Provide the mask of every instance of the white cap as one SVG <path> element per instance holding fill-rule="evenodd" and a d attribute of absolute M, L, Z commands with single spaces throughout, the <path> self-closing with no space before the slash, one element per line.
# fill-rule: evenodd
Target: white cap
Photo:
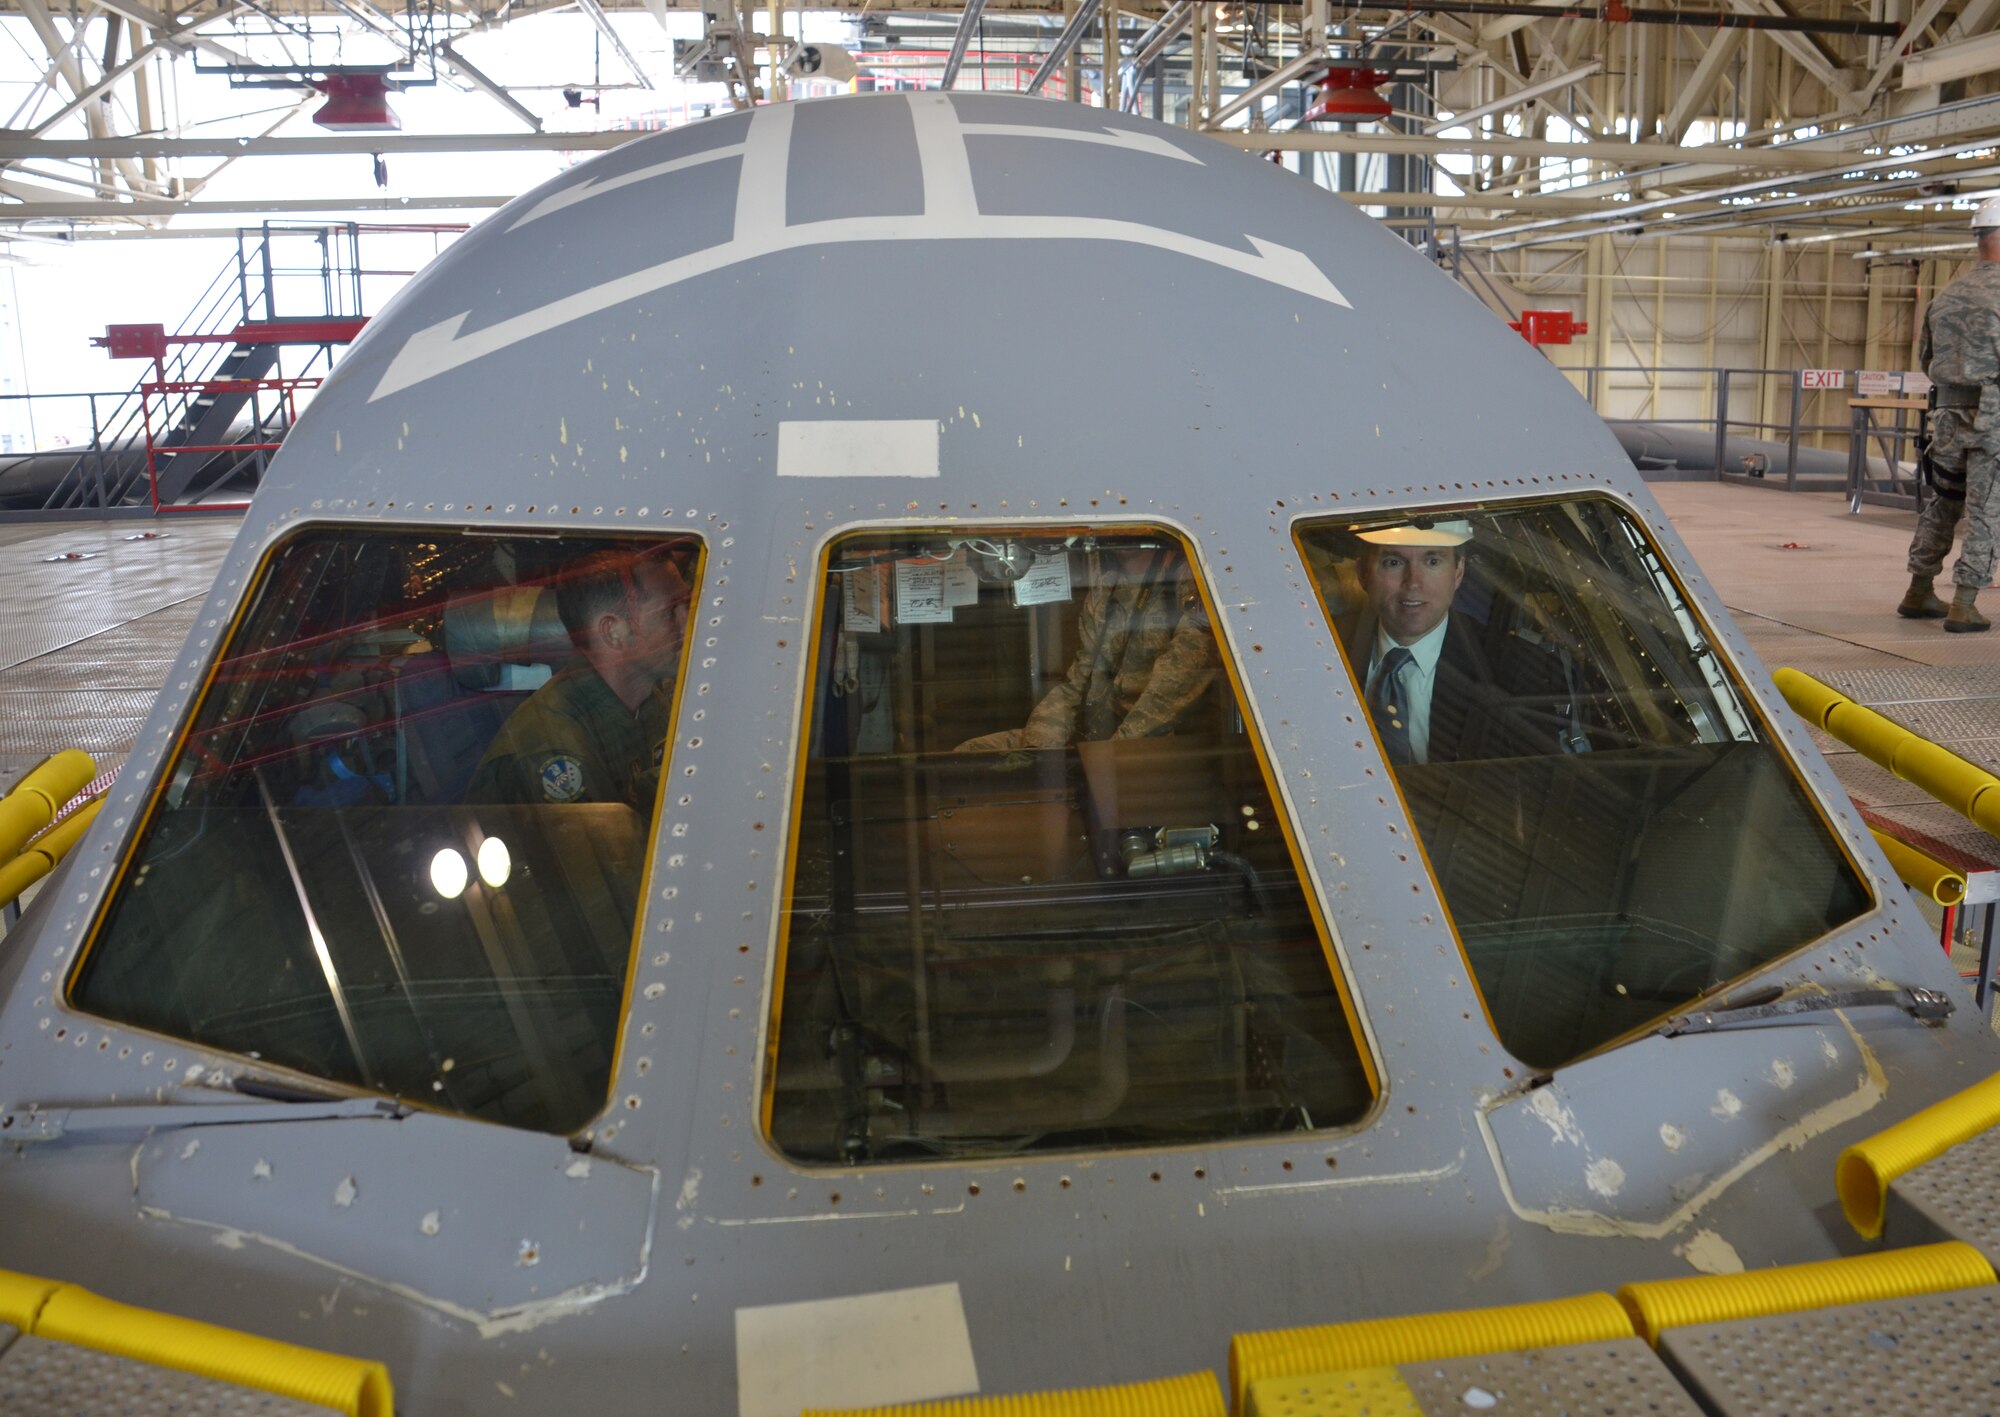
<path fill-rule="evenodd" d="M 1408 523 L 1357 531 L 1356 535 L 1363 541 L 1380 545 L 1440 546 L 1460 546 L 1472 540 L 1473 530 L 1468 520 L 1438 520 L 1425 527 Z"/>
<path fill-rule="evenodd" d="M 1970 225 L 1973 230 L 1985 228 L 2000 228 L 2000 195 L 1985 199 L 1973 212 Z"/>

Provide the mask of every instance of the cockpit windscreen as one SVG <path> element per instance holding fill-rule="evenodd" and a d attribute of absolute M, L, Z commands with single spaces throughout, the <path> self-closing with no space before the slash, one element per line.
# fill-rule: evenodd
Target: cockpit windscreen
<path fill-rule="evenodd" d="M 1352 1124 L 1371 1107 L 1375 1086 L 1325 933 L 1305 890 L 1293 846 L 1181 539 L 1156 530 L 958 528 L 861 534 L 835 544 L 823 576 L 801 797 L 785 913 L 768 1121 L 772 1141 L 795 1159 L 849 1164 L 1213 1140 Z"/>
<path fill-rule="evenodd" d="M 1303 524 L 1297 538 L 1501 1041 L 1527 1064 L 1552 1068 L 1602 1046 L 1835 929 L 1873 906 L 1868 890 L 1640 524 L 1609 497 L 1586 497 Z"/>
<path fill-rule="evenodd" d="M 692 540 L 499 536 L 369 529 L 307 530 L 275 551 L 217 664 L 71 989 L 81 1010 L 337 1082 L 523 1128 L 567 1134 L 604 1107 L 700 548 Z"/>

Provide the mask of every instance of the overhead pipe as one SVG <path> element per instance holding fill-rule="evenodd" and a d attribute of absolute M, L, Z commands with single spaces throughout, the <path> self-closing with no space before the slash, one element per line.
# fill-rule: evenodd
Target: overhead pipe
<path fill-rule="evenodd" d="M 971 36 L 977 30 L 987 0 L 966 0 L 941 79 L 941 89 L 949 91 L 954 87 L 966 54 Z"/>
<path fill-rule="evenodd" d="M 49 757 L 25 775 L 8 795 L 0 800 L 0 862 L 11 861 L 38 834 L 45 830 L 64 806 L 92 780 L 97 768 L 90 754 L 72 748 Z"/>
<path fill-rule="evenodd" d="M 1696 10 L 1633 7 L 1620 4 L 1551 6 L 1497 3 L 1492 0 L 1425 0 L 1415 8 L 1434 13 L 1513 16 L 1558 19 L 1578 18 L 1626 23 L 1679 25 L 1692 28 L 1723 29 L 1734 28 L 1834 36 L 1896 38 L 1903 33 L 1899 23 L 1802 18 L 1706 9 Z"/>
<path fill-rule="evenodd" d="M 1081 0 L 1076 13 L 1065 26 L 1024 90 L 1029 95 L 1039 94 L 1043 86 L 1081 41 L 1098 12 L 1101 0 Z"/>
<path fill-rule="evenodd" d="M 1136 112 L 1139 100 L 1140 81 L 1145 71 L 1187 28 L 1193 16 L 1196 0 L 1175 0 L 1161 18 L 1140 37 L 1136 44 L 1133 58 L 1124 67 L 1125 80 L 1121 87 L 1122 108 L 1127 112 Z"/>

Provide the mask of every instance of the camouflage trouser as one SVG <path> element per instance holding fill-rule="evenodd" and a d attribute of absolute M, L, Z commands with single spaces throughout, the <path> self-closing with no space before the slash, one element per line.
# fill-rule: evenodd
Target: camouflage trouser
<path fill-rule="evenodd" d="M 2000 478 L 2000 457 L 1975 444 L 1964 451 L 1964 460 L 1958 469 L 1940 468 L 1940 481 L 1948 491 L 1956 491 L 1957 471 L 1963 478 L 1963 500 L 1934 494 L 1924 506 L 1908 554 L 1908 571 L 1914 576 L 1937 577 L 1962 521 L 1965 536 L 1952 572 L 1955 586 L 1978 587 L 1989 585 L 2000 549 L 2000 490 L 1995 484 Z"/>

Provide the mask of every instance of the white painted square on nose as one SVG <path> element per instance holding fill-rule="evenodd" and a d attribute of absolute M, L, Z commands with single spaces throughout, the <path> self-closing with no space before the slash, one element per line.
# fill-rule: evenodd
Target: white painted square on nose
<path fill-rule="evenodd" d="M 791 1417 L 803 1407 L 872 1407 L 978 1393 L 979 1384 L 959 1285 L 955 1283 L 738 1309 L 735 1314 L 739 1417 Z"/>
<path fill-rule="evenodd" d="M 780 477 L 878 477 L 933 478 L 940 476 L 939 453 L 940 424 L 935 420 L 787 420 L 779 424 L 777 472 Z"/>

